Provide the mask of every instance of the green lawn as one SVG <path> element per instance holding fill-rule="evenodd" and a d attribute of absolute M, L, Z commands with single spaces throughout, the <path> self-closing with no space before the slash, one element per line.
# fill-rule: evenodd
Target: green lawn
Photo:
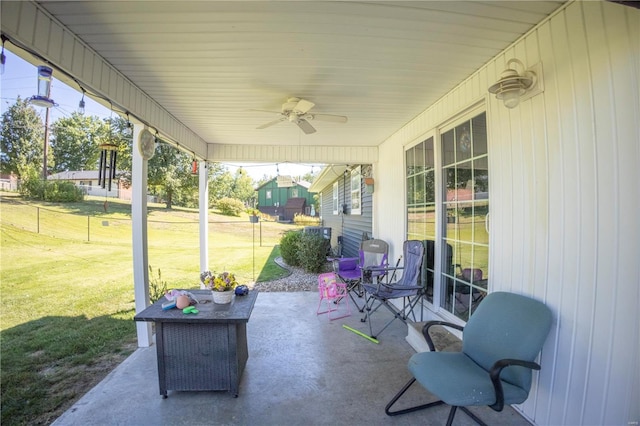
<path fill-rule="evenodd" d="M 136 348 L 132 266 L 130 204 L 109 200 L 106 212 L 103 199 L 91 199 L 81 203 L 62 204 L 48 203 L 26 203 L 14 194 L 2 193 L 0 197 L 1 271 L 0 291 L 2 304 L 0 321 L 2 425 L 49 424 Z M 285 272 L 272 261 L 280 252 L 276 246 L 282 233 L 293 226 L 269 222 L 251 225 L 247 217 L 231 218 L 211 213 L 209 228 L 209 266 L 214 271 L 234 271 L 241 282 L 266 281 L 284 276 Z M 167 210 L 158 205 L 149 207 L 148 228 L 149 262 L 155 273 L 159 267 L 169 288 L 191 288 L 199 286 L 198 211 L 186 209 Z"/>

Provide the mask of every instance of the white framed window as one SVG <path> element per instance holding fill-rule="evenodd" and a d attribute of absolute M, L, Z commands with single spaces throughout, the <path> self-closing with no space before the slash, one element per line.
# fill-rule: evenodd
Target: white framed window
<path fill-rule="evenodd" d="M 332 195 L 333 197 L 333 214 L 338 216 L 339 212 L 339 186 L 337 180 L 333 185 Z"/>
<path fill-rule="evenodd" d="M 271 190 L 267 190 L 266 193 L 266 199 L 271 199 L 272 197 L 272 192 Z"/>
<path fill-rule="evenodd" d="M 298 188 L 292 188 L 291 195 L 294 198 L 300 197 L 299 196 Z"/>
<path fill-rule="evenodd" d="M 351 215 L 361 215 L 361 167 L 359 166 L 351 170 Z"/>

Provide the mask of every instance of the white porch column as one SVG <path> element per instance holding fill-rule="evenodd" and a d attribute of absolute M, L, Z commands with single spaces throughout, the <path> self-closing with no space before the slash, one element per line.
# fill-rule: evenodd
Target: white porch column
<path fill-rule="evenodd" d="M 200 270 L 201 272 L 209 269 L 208 260 L 208 193 L 209 195 L 208 186 L 208 169 L 206 161 L 201 161 L 199 164 L 199 221 L 200 255 Z"/>
<path fill-rule="evenodd" d="M 133 146 L 132 153 L 132 184 L 131 203 L 132 225 L 132 239 L 134 283 L 135 311 L 138 313 L 145 309 L 149 304 L 148 267 L 147 215 L 147 185 L 148 161 L 144 160 L 138 149 L 139 134 L 145 127 L 141 124 L 134 124 Z M 138 342 L 138 347 L 149 347 L 152 342 L 151 322 L 136 322 Z"/>

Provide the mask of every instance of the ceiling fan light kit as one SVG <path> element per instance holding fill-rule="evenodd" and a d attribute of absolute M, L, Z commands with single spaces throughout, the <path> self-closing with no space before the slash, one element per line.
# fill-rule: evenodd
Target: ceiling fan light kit
<path fill-rule="evenodd" d="M 277 119 L 269 122 L 257 127 L 257 129 L 264 129 L 272 126 L 286 120 L 297 125 L 305 134 L 311 134 L 316 132 L 316 129 L 308 122 L 313 120 L 340 123 L 346 123 L 348 120 L 346 116 L 342 116 L 329 114 L 310 114 L 309 112 L 315 105 L 314 103 L 304 99 L 292 97 L 283 104 L 280 112 L 270 111 L 266 111 L 256 110 L 263 112 L 275 113 L 281 116 Z"/>

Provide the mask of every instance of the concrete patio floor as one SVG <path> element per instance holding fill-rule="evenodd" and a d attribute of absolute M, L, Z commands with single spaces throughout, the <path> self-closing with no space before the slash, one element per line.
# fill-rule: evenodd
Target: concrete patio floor
<path fill-rule="evenodd" d="M 159 395 L 155 347 L 140 348 L 54 422 L 55 426 L 76 425 L 232 425 L 438 425 L 446 423 L 449 407 L 443 406 L 394 417 L 385 416 L 384 406 L 408 380 L 407 362 L 414 351 L 405 339 L 407 328 L 397 320 L 379 336 L 380 343 L 376 344 L 343 328 L 344 324 L 364 332 L 368 332 L 368 324 L 360 322 L 361 314 L 354 309 L 350 317 L 329 321 L 325 315 L 316 315 L 318 296 L 316 292 L 264 293 L 258 295 L 255 307 L 247 327 L 249 358 L 240 383 L 240 396 L 236 398 L 226 392 L 170 392 L 166 400 Z M 472 410 L 490 425 L 529 425 L 527 421 L 509 406 L 499 414 L 484 406 Z M 401 402 L 405 404 L 428 402 L 435 399 L 419 386 L 415 384 Z M 474 421 L 459 411 L 453 425 L 472 425 Z M 389 311 L 381 310 L 374 317 L 374 325 L 391 318 Z"/>

